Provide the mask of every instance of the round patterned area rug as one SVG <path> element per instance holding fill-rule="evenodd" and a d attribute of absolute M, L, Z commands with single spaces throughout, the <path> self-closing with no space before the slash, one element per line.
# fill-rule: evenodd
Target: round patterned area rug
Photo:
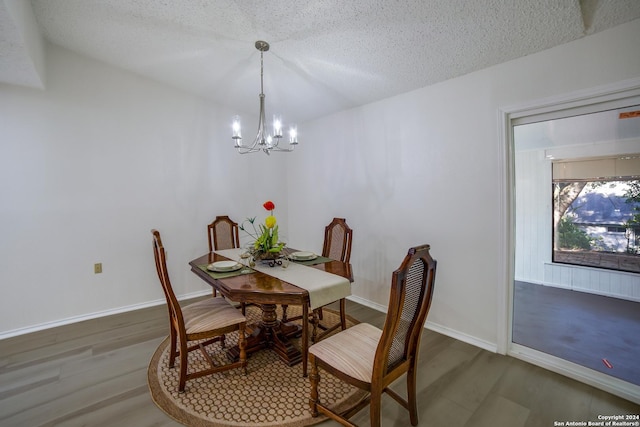
<path fill-rule="evenodd" d="M 178 361 L 173 369 L 168 368 L 169 337 L 160 344 L 153 356 L 148 369 L 148 382 L 152 398 L 156 405 L 175 420 L 189 426 L 207 427 L 234 426 L 240 427 L 263 426 L 295 427 L 313 425 L 325 420 L 324 416 L 312 418 L 309 408 L 309 378 L 302 376 L 302 363 L 290 367 L 278 358 L 275 352 L 265 349 L 252 354 L 248 360 L 248 371 L 246 377 L 240 368 L 187 381 L 185 393 L 178 393 Z M 325 403 L 339 410 L 349 408 L 365 396 L 363 392 L 326 374 L 322 376 L 319 393 Z M 200 351 L 194 351 L 189 354 L 190 368 L 201 369 L 206 363 Z M 219 343 L 207 347 L 209 354 L 216 360 L 226 363 L 225 355 Z M 260 311 L 258 307 L 248 306 L 246 316 L 250 325 L 259 321 Z M 339 321 L 338 313 L 323 308 L 324 318 L 322 324 L 332 324 Z M 289 306 L 288 314 L 291 318 L 301 313 L 300 307 Z M 227 344 L 237 343 L 237 333 L 227 335 Z M 348 326 L 358 323 L 348 317 Z M 279 319 L 282 314 L 278 308 Z M 294 343 L 299 346 L 299 339 Z"/>

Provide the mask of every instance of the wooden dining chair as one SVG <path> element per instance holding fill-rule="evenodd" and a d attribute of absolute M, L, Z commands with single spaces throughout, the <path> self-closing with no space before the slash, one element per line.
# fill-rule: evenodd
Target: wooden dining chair
<path fill-rule="evenodd" d="M 239 233 L 238 224 L 232 220 L 226 215 L 222 216 L 217 216 L 212 223 L 207 226 L 207 231 L 209 251 L 210 253 L 216 250 L 233 249 L 239 247 Z M 213 296 L 217 296 L 217 292 L 215 288 L 212 289 Z"/>
<path fill-rule="evenodd" d="M 316 417 L 320 412 L 344 425 L 354 426 L 347 420 L 364 407 L 370 404 L 370 426 L 380 427 L 381 396 L 385 392 L 409 411 L 411 425 L 416 426 L 418 422 L 416 395 L 417 356 L 422 333 L 433 296 L 437 263 L 429 254 L 429 244 L 411 248 L 398 269 L 393 272 L 388 310 L 382 331 L 368 323 L 360 323 L 314 344 L 309 348 L 310 378 L 311 385 L 310 402 L 312 416 Z M 343 381 L 369 392 L 368 398 L 339 414 L 322 404 L 317 391 L 320 379 L 319 368 Z M 406 373 L 407 401 L 387 387 L 393 382 Z"/>
<path fill-rule="evenodd" d="M 352 243 L 353 231 L 347 224 L 345 218 L 333 218 L 332 222 L 325 227 L 322 256 L 341 261 L 346 263 L 350 262 L 351 251 Z"/>
<path fill-rule="evenodd" d="M 353 231 L 347 224 L 345 219 L 335 217 L 325 228 L 322 256 L 349 264 L 351 253 Z M 332 332 L 339 328 L 342 330 L 346 329 L 346 301 L 343 297 L 339 302 L 340 322 L 330 326 L 325 326 L 319 322 L 324 319 L 322 307 L 313 310 L 309 315 L 309 321 L 314 325 L 311 337 L 313 342 L 320 340 Z M 299 320 L 302 316 L 296 316 L 288 319 L 286 313 L 287 307 L 283 305 L 283 322 Z M 323 329 L 321 333 L 317 334 L 317 328 Z"/>
<path fill-rule="evenodd" d="M 207 230 L 208 238 L 209 252 L 213 252 L 215 250 L 234 249 L 240 247 L 239 240 L 239 228 L 237 223 L 232 220 L 226 215 L 222 216 L 217 216 L 212 223 L 208 225 Z M 231 302 L 236 306 L 240 307 L 243 315 L 246 314 L 246 303 Z M 214 287 L 212 291 L 214 297 L 218 294 Z"/>
<path fill-rule="evenodd" d="M 174 368 L 176 357 L 179 357 L 179 392 L 183 392 L 188 380 L 236 368 L 242 368 L 246 376 L 247 367 L 245 330 L 246 326 L 246 318 L 228 302 L 223 298 L 211 298 L 188 305 L 182 309 L 172 288 L 167 269 L 165 252 L 159 231 L 152 229 L 154 255 L 157 272 L 166 298 L 168 308 L 170 325 L 170 342 L 169 367 Z M 211 357 L 207 352 L 205 346 L 219 341 L 224 348 L 225 334 L 238 331 L 238 344 L 240 351 L 239 360 L 223 365 L 215 365 Z M 197 348 L 201 351 L 205 359 L 210 364 L 209 368 L 196 371 L 188 372 L 188 354 Z"/>
<path fill-rule="evenodd" d="M 346 263 L 350 263 L 351 249 L 352 245 L 353 231 L 347 224 L 345 219 L 336 217 L 325 228 L 322 256 L 340 261 Z M 338 328 L 342 330 L 346 330 L 346 300 L 343 298 L 339 300 L 340 322 L 329 327 L 325 327 L 318 323 L 318 326 L 325 331 L 312 338 L 314 342 L 321 339 Z M 323 319 L 322 306 L 312 312 L 310 316 L 316 316 L 318 321 Z"/>
<path fill-rule="evenodd" d="M 238 248 L 240 247 L 239 240 L 239 229 L 238 224 L 225 215 L 226 216 L 216 216 L 215 220 L 207 226 L 208 232 L 209 253 L 215 250 L 220 250 Z"/>
<path fill-rule="evenodd" d="M 209 251 L 210 253 L 216 250 L 239 248 L 239 233 L 238 224 L 225 215 L 226 216 L 217 216 L 212 223 L 207 226 L 207 231 Z M 214 297 L 218 294 L 214 287 L 212 291 Z"/>

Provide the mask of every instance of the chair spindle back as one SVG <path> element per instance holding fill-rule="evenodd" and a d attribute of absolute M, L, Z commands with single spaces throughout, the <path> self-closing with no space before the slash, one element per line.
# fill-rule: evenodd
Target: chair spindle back
<path fill-rule="evenodd" d="M 208 226 L 209 247 L 209 251 L 239 248 L 239 237 L 238 224 L 225 215 L 226 216 L 217 216 L 215 220 L 210 224 Z"/>
<path fill-rule="evenodd" d="M 345 218 L 334 218 L 330 224 L 325 227 L 325 233 L 322 256 L 347 263 L 349 263 L 351 251 L 353 230 L 346 224 Z"/>
<path fill-rule="evenodd" d="M 380 364 L 381 370 L 376 370 L 383 376 L 401 364 L 410 362 L 419 347 L 420 338 L 432 300 L 434 288 L 437 261 L 433 260 L 429 253 L 430 245 L 423 245 L 410 249 L 401 265 L 393 274 L 390 301 L 382 336 L 376 352 L 375 366 Z"/>
<path fill-rule="evenodd" d="M 184 327 L 184 321 L 180 305 L 172 288 L 166 264 L 166 257 L 160 234 L 158 230 L 152 229 L 153 241 L 154 257 L 158 276 L 160 281 L 167 301 L 167 305 L 169 312 L 170 321 L 179 326 L 183 331 Z"/>

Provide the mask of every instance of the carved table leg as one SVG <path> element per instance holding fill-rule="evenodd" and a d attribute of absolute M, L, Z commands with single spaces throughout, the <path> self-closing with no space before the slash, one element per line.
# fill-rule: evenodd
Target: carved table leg
<path fill-rule="evenodd" d="M 300 325 L 290 324 L 285 324 L 277 319 L 275 304 L 261 304 L 262 312 L 262 318 L 258 325 L 252 328 L 252 333 L 247 339 L 246 353 L 250 354 L 262 349 L 267 348 L 274 350 L 282 360 L 290 366 L 292 366 L 302 361 L 302 352 L 290 342 L 289 338 L 299 334 L 301 329 Z M 235 346 L 228 350 L 227 354 L 230 359 L 237 360 L 239 356 L 239 351 L 238 346 Z"/>

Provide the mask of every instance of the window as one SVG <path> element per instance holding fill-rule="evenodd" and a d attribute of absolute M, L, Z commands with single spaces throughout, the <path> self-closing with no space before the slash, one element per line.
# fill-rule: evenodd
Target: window
<path fill-rule="evenodd" d="M 552 162 L 553 197 L 553 262 L 625 271 L 640 272 L 640 154 L 616 157 L 562 161 Z"/>
<path fill-rule="evenodd" d="M 607 227 L 607 232 L 614 233 L 626 233 L 628 229 L 624 227 Z"/>

